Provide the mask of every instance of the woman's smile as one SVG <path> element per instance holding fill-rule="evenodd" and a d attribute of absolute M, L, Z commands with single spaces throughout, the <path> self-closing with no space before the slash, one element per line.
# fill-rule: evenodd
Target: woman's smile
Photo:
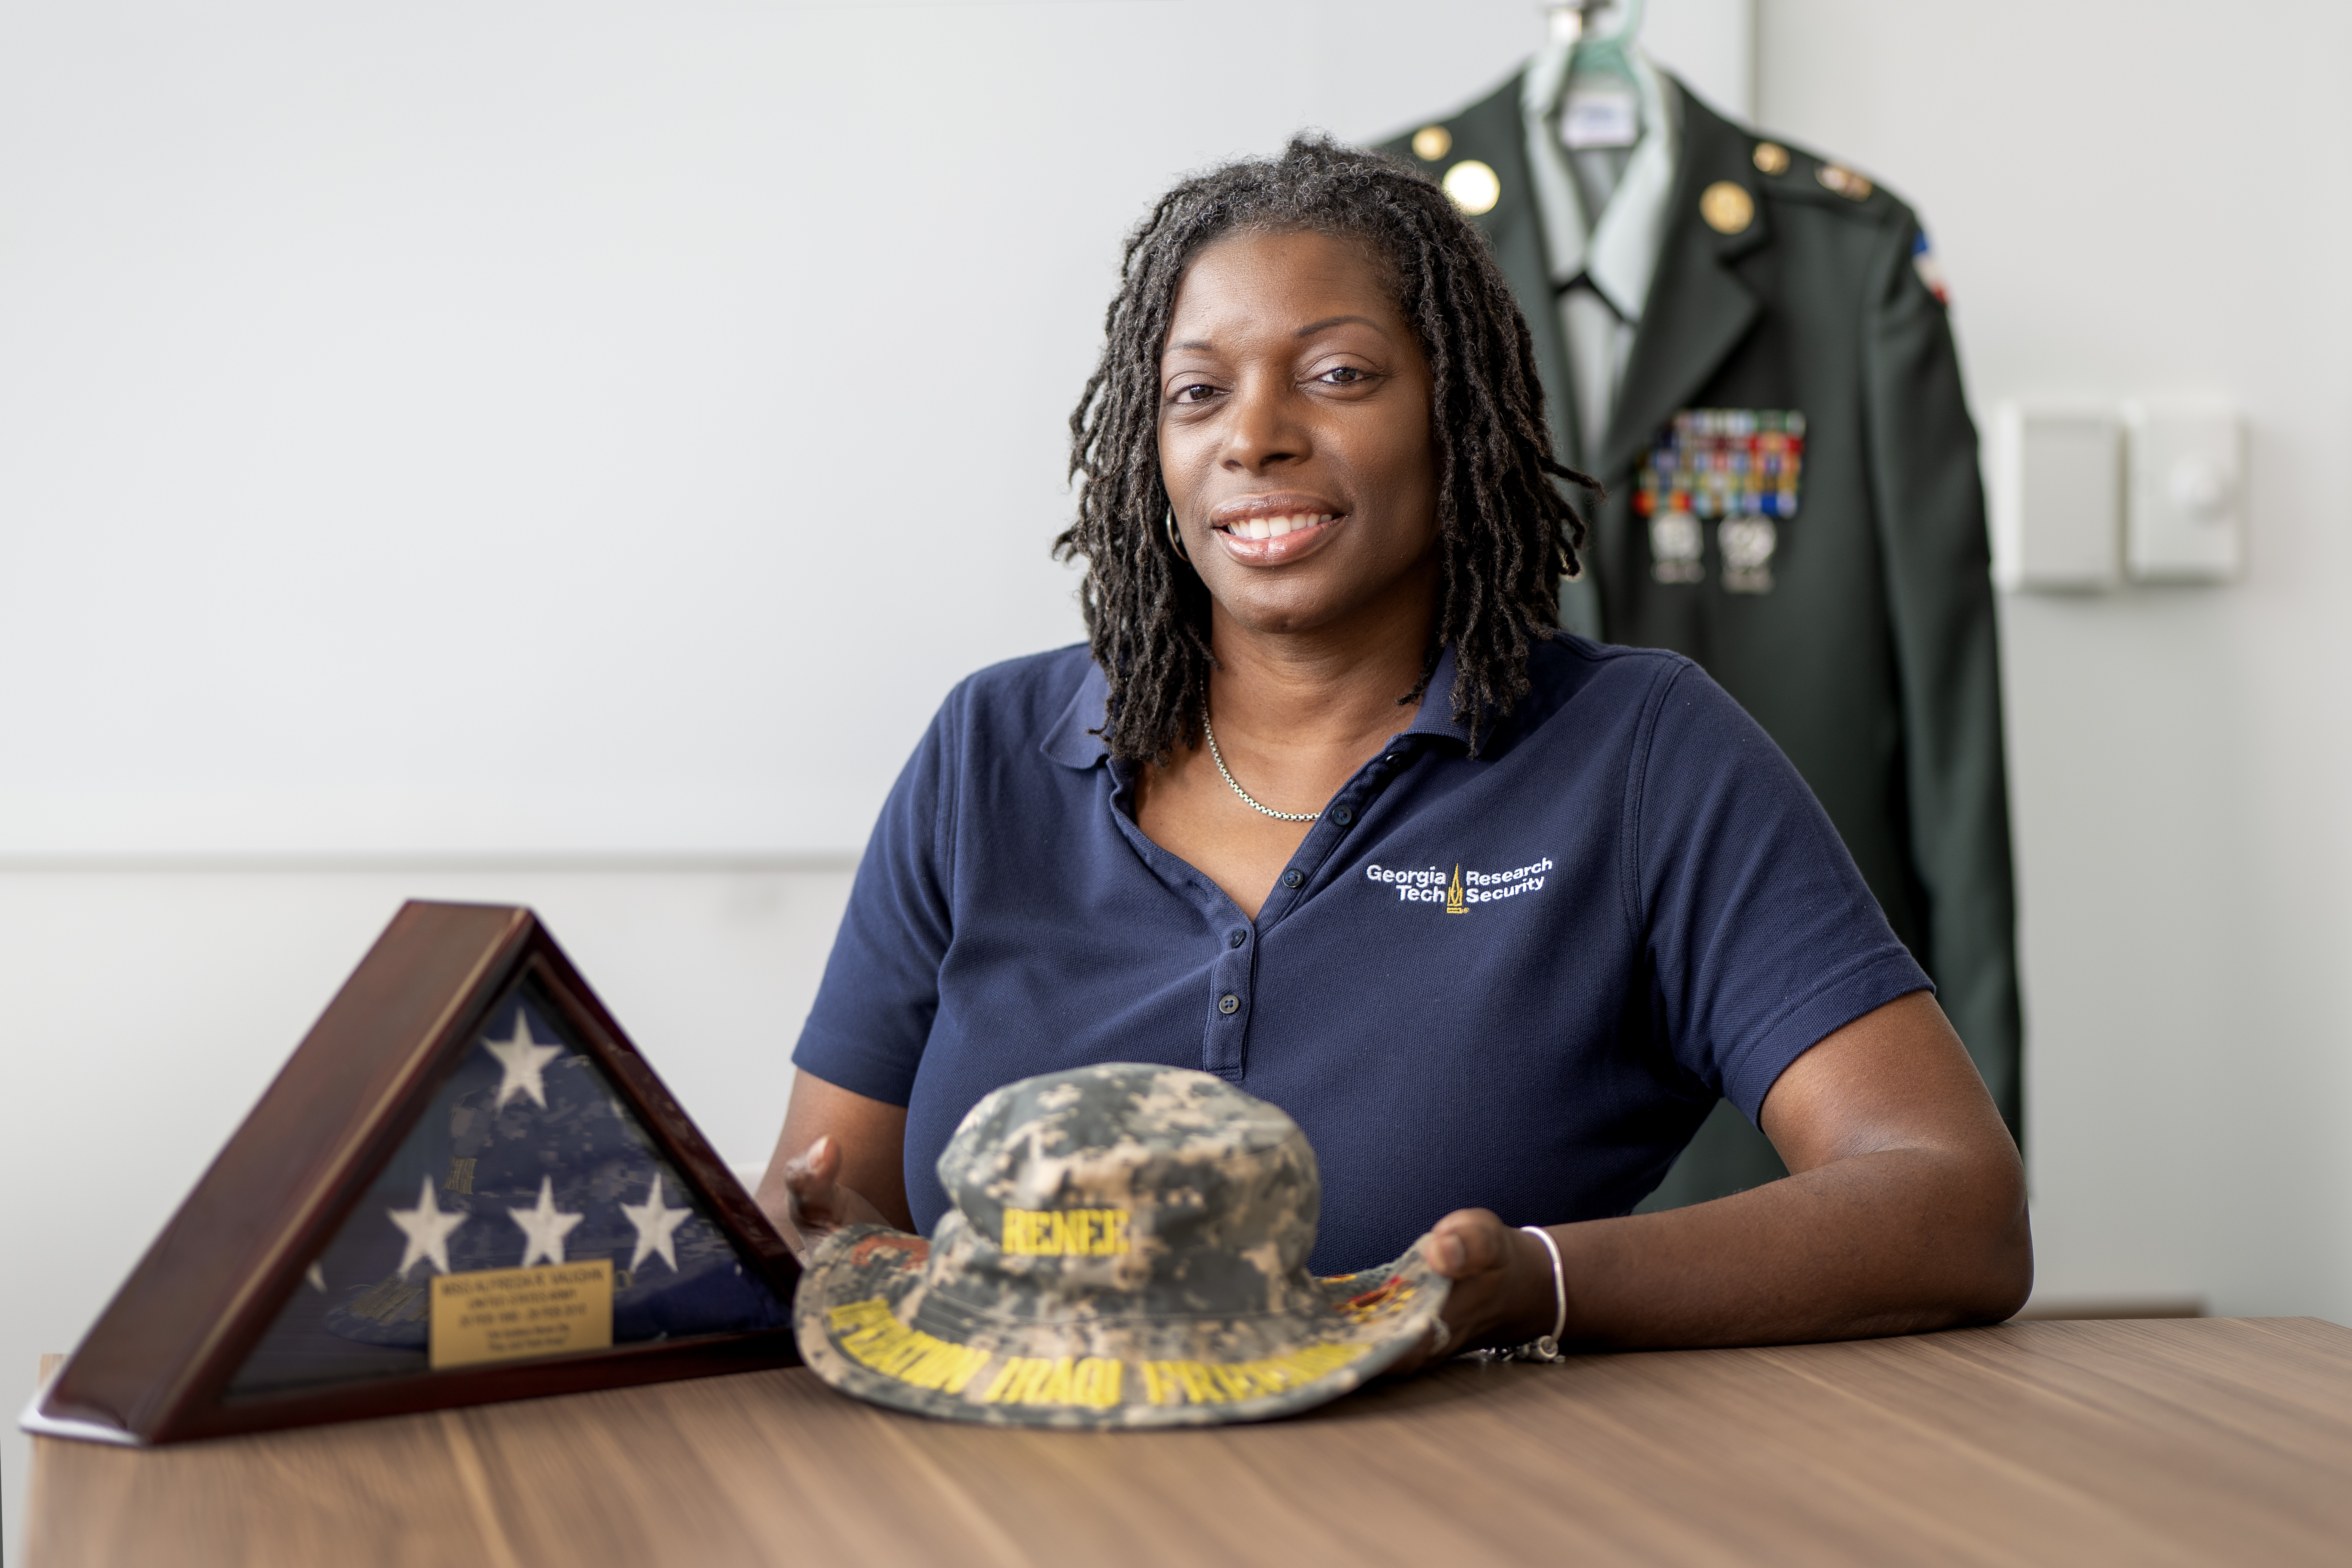
<path fill-rule="evenodd" d="M 1210 524 L 1229 559 L 1244 565 L 1269 566 L 1292 563 L 1315 551 L 1332 536 L 1347 513 L 1322 497 L 1284 493 L 1237 498 L 1214 509 Z"/>

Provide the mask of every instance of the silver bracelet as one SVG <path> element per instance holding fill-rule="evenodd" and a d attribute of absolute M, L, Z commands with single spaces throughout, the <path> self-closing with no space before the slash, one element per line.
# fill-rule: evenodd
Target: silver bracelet
<path fill-rule="evenodd" d="M 1563 1262 L 1556 1242 L 1542 1227 L 1528 1226 L 1519 1227 L 1542 1241 L 1550 1256 L 1555 1286 L 1556 1319 L 1552 1333 L 1517 1346 L 1490 1348 L 1475 1353 L 1489 1361 L 1530 1361 L 1554 1363 L 1563 1360 L 1559 1342 L 1565 1331 L 1566 1306 Z"/>

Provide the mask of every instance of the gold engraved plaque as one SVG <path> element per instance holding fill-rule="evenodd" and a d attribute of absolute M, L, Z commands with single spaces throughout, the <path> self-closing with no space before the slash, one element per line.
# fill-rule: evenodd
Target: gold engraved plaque
<path fill-rule="evenodd" d="M 609 1258 L 573 1263 L 436 1275 L 432 1280 L 428 1363 L 435 1370 L 610 1348 L 613 1343 L 614 1268 Z"/>

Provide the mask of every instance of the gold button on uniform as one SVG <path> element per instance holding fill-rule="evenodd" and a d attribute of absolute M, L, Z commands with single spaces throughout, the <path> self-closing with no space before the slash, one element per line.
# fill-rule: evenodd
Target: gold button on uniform
<path fill-rule="evenodd" d="M 1755 213 L 1753 198 L 1744 186 L 1733 182 L 1719 181 L 1711 184 L 1703 192 L 1700 202 L 1700 215 L 1712 228 L 1724 235 L 1736 235 L 1745 231 L 1753 222 Z"/>
<path fill-rule="evenodd" d="M 1424 162 L 1435 162 L 1444 157 L 1451 149 L 1452 138 L 1449 131 L 1442 125 L 1430 125 L 1423 128 L 1414 133 L 1410 143 L 1415 155 Z"/>
<path fill-rule="evenodd" d="M 1446 172 L 1442 183 L 1443 188 L 1461 210 L 1471 216 L 1480 216 L 1491 211 L 1499 200 L 1500 188 L 1498 176 L 1487 163 L 1475 160 L 1466 160 L 1456 163 Z"/>
<path fill-rule="evenodd" d="M 1867 177 L 1838 164 L 1825 163 L 1817 170 L 1816 178 L 1822 185 L 1836 194 L 1857 202 L 1866 199 L 1874 192 L 1874 184 Z"/>
<path fill-rule="evenodd" d="M 1790 155 L 1785 147 L 1771 142 L 1761 142 L 1753 151 L 1753 165 L 1760 172 L 1769 175 L 1779 175 L 1786 172 L 1790 163 Z"/>

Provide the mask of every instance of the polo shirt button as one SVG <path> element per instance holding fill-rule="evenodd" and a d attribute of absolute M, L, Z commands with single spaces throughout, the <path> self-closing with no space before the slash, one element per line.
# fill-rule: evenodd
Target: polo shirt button
<path fill-rule="evenodd" d="M 1237 948 L 1244 944 L 1246 940 L 1246 931 L 1236 929 L 1229 933 L 1229 947 Z"/>
<path fill-rule="evenodd" d="M 1304 879 L 1303 873 L 1294 868 L 1285 871 L 1281 879 L 1283 885 L 1286 888 L 1295 889 L 1302 884 Z"/>
<path fill-rule="evenodd" d="M 1352 824 L 1354 813 L 1349 808 L 1343 805 L 1333 808 L 1330 815 L 1337 825 L 1343 828 Z"/>
<path fill-rule="evenodd" d="M 1231 1016 L 1237 1012 L 1240 1005 L 1238 995 L 1228 994 L 1220 998 L 1217 1006 L 1222 1015 Z"/>

